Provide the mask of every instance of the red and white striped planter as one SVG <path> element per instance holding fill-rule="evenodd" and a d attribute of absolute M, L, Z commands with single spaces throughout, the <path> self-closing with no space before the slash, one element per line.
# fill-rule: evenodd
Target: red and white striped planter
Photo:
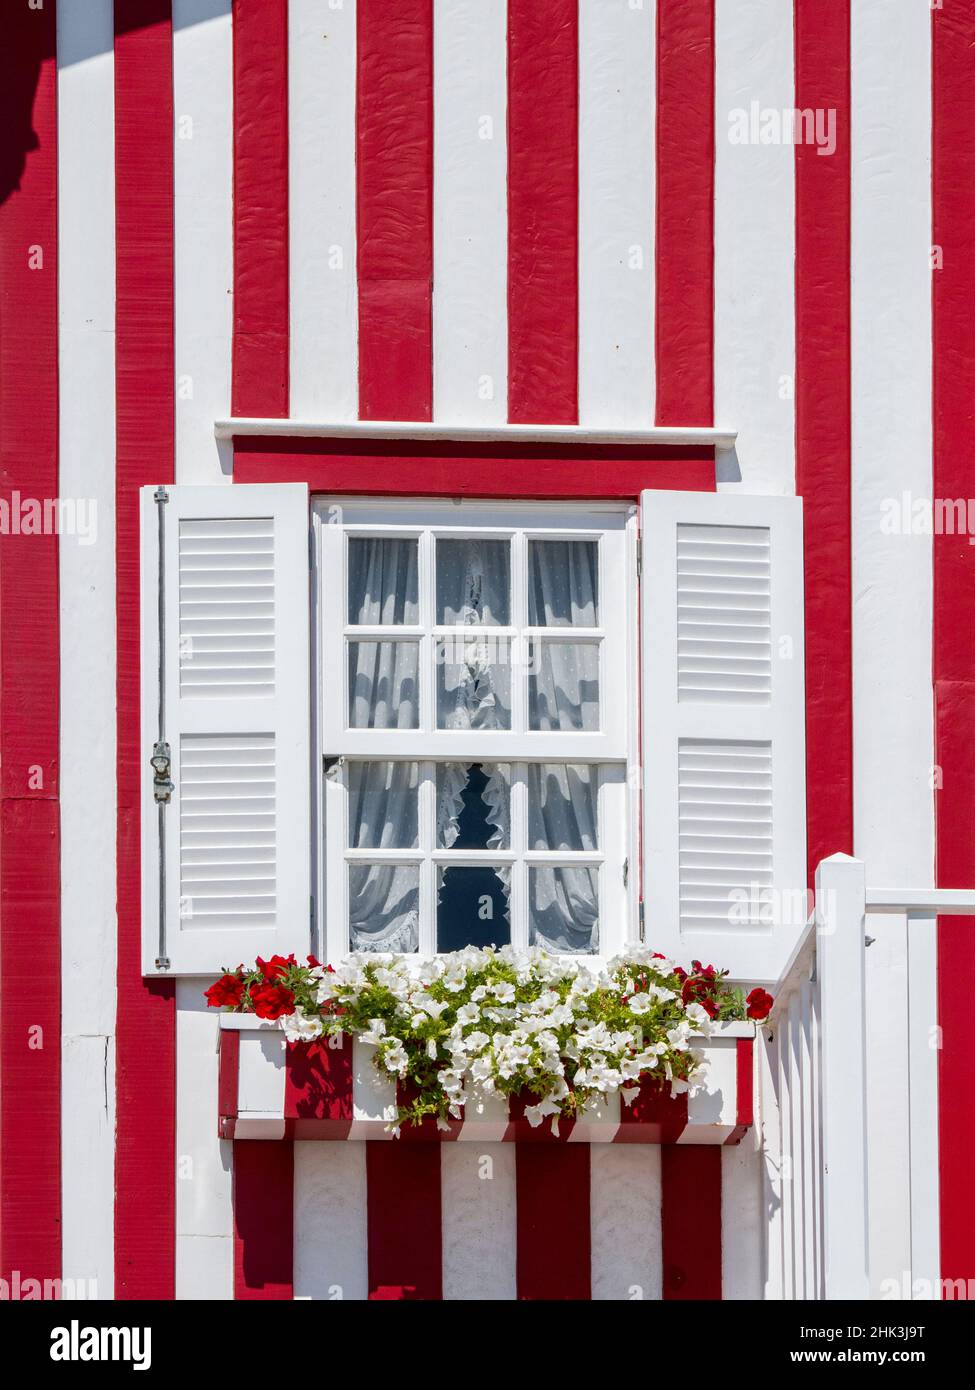
<path fill-rule="evenodd" d="M 390 1121 L 396 1118 L 397 1082 L 380 1074 L 373 1064 L 374 1047 L 348 1035 L 309 1043 L 289 1043 L 277 1024 L 248 1015 L 225 1014 L 221 1018 L 219 1084 L 219 1136 L 237 1140 L 391 1140 Z M 442 1131 L 431 1118 L 419 1127 L 403 1126 L 403 1141 L 511 1141 L 721 1145 L 738 1143 L 753 1121 L 753 1023 L 720 1024 L 711 1037 L 696 1042 L 704 1053 L 702 1084 L 693 1095 L 661 1095 L 656 1085 L 645 1080 L 631 1106 L 621 1102 L 618 1092 L 580 1121 L 561 1121 L 555 1137 L 550 1117 L 534 1128 L 524 1117 L 524 1101 L 485 1095 L 470 1098 L 463 1117 Z"/>

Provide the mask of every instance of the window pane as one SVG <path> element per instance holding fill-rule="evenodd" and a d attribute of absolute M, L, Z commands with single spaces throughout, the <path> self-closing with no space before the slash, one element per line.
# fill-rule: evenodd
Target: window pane
<path fill-rule="evenodd" d="M 529 944 L 560 952 L 592 954 L 598 952 L 598 873 L 595 866 L 584 865 L 576 867 L 530 866 L 529 871 Z"/>
<path fill-rule="evenodd" d="M 529 542 L 529 626 L 598 626 L 598 543 L 594 541 L 533 540 Z"/>
<path fill-rule="evenodd" d="M 470 638 L 459 635 L 455 638 L 443 638 L 437 642 L 437 724 L 440 729 L 460 730 L 509 729 L 511 724 L 510 672 L 510 640 L 495 638 Z"/>
<path fill-rule="evenodd" d="M 349 723 L 351 728 L 414 729 L 418 727 L 418 702 L 419 644 L 414 642 L 372 641 L 354 642 L 348 643 L 349 655 Z"/>
<path fill-rule="evenodd" d="M 499 946 L 510 943 L 510 917 L 509 910 L 510 870 L 505 866 L 452 866 L 440 869 L 438 875 L 437 932 L 437 951 L 456 951 L 468 945 L 483 947 L 490 945 Z"/>
<path fill-rule="evenodd" d="M 481 849 L 508 849 L 510 844 L 510 765 L 443 763 L 437 766 L 437 847 L 460 850 Z"/>
<path fill-rule="evenodd" d="M 414 539 L 353 538 L 348 543 L 349 592 L 348 597 L 348 620 L 350 624 L 416 624 L 419 620 L 418 589 L 418 542 Z"/>
<path fill-rule="evenodd" d="M 529 727 L 533 730 L 586 731 L 599 729 L 599 649 L 597 643 L 573 643 L 548 640 L 534 643 L 529 678 Z"/>
<path fill-rule="evenodd" d="M 349 919 L 351 950 L 358 951 L 414 952 L 418 950 L 419 932 L 419 866 L 414 864 L 400 865 L 378 864 L 350 864 L 349 869 Z"/>
<path fill-rule="evenodd" d="M 438 539 L 436 545 L 437 622 L 441 624 L 490 625 L 508 625 L 510 621 L 510 543 L 505 540 L 470 539 Z"/>
<path fill-rule="evenodd" d="M 348 843 L 351 848 L 386 849 L 410 849 L 418 846 L 417 788 L 419 767 L 416 762 L 350 762 L 347 771 L 348 801 Z"/>
<path fill-rule="evenodd" d="M 528 765 L 529 834 L 528 849 L 544 851 L 551 850 L 593 851 L 597 849 L 597 768 L 587 764 L 544 763 Z"/>

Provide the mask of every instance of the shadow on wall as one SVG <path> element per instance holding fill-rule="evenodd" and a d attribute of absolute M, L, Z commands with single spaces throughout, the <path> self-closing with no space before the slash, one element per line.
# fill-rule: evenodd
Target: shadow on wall
<path fill-rule="evenodd" d="M 0 51 L 0 206 L 19 188 L 29 155 L 39 148 L 39 139 L 33 127 L 33 109 L 42 63 L 55 57 L 54 25 L 46 20 L 45 10 L 30 8 L 26 0 L 21 0 L 24 8 L 18 20 L 19 34 L 12 34 L 13 22 L 8 25 Z M 101 25 L 84 21 L 83 12 L 78 11 L 72 21 L 64 21 L 62 36 L 62 64 L 85 61 L 105 47 Z M 115 0 L 115 35 L 122 34 L 171 20 L 173 0 Z M 182 0 L 180 20 L 181 26 L 205 21 L 227 11 L 227 0 Z"/>
<path fill-rule="evenodd" d="M 30 52 L 14 41 L 7 41 L 0 65 L 0 184 L 0 204 L 4 203 L 20 186 L 28 156 L 40 146 L 32 121 L 33 107 L 42 61 L 53 56 L 53 45 L 50 41 L 47 24 L 37 24 L 39 41 Z"/>

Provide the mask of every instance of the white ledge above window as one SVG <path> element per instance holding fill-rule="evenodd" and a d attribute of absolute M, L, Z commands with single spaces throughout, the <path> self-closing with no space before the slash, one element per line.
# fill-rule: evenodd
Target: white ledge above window
<path fill-rule="evenodd" d="M 365 421 L 321 421 L 281 418 L 237 417 L 215 421 L 215 435 L 219 440 L 237 437 L 404 439 L 467 442 L 554 443 L 572 445 L 671 446 L 701 446 L 725 449 L 733 448 L 738 434 L 733 430 L 703 426 L 655 427 L 640 429 L 606 429 L 580 425 L 510 424 L 483 426 L 437 422 Z"/>

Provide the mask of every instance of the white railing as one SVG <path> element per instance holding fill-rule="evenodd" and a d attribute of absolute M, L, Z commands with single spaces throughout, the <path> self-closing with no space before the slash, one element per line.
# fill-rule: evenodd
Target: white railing
<path fill-rule="evenodd" d="M 838 854 L 822 862 L 816 872 L 816 909 L 775 991 L 776 1000 L 758 1057 L 766 1213 L 765 1297 L 772 1299 L 864 1299 L 870 1297 L 868 1128 L 867 1123 L 866 953 L 870 932 L 884 931 L 883 915 L 907 919 L 907 1017 L 888 1022 L 907 1031 L 907 1100 L 910 1183 L 910 1289 L 937 1290 L 940 1278 L 938 1156 L 937 915 L 975 915 L 975 891 L 866 889 L 864 862 Z"/>

